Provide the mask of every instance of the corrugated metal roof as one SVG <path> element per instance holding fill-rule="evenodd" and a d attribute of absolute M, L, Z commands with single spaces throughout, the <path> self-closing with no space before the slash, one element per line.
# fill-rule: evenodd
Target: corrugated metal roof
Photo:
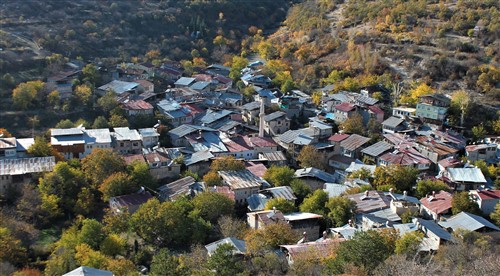
<path fill-rule="evenodd" d="M 394 224 L 393 227 L 397 230 L 398 230 L 399 235 L 402 236 L 407 233 L 410 232 L 416 231 L 418 230 L 417 226 L 413 223 L 406 223 L 404 224 Z"/>
<path fill-rule="evenodd" d="M 286 113 L 281 111 L 277 111 L 275 112 L 274 112 L 270 114 L 264 116 L 264 119 L 266 122 L 271 121 L 277 119 L 286 115 Z"/>
<path fill-rule="evenodd" d="M 266 191 L 267 191 L 271 193 L 273 198 L 282 198 L 290 201 L 294 201 L 297 199 L 293 192 L 292 188 L 289 186 L 279 186 L 281 187 L 276 187 L 265 189 L 263 190 Z"/>
<path fill-rule="evenodd" d="M 452 206 L 451 201 L 452 203 L 452 195 L 449 193 L 445 191 L 439 191 L 432 196 L 430 197 L 425 197 L 421 199 L 420 200 L 421 204 L 425 206 L 428 209 L 437 214 L 439 214 L 446 213 Z"/>
<path fill-rule="evenodd" d="M 260 108 L 260 102 L 256 101 L 252 102 L 246 104 L 242 106 L 241 107 L 242 110 L 255 110 Z"/>
<path fill-rule="evenodd" d="M 346 140 L 341 141 L 341 147 L 347 150 L 353 151 L 357 149 L 367 143 L 371 140 L 370 138 L 366 137 L 356 134 L 352 134 L 352 135 L 345 139 Z"/>
<path fill-rule="evenodd" d="M 264 195 L 260 194 L 254 194 L 246 198 L 246 200 L 248 205 L 248 209 L 253 212 L 256 211 L 264 210 L 267 203 L 269 199 Z"/>
<path fill-rule="evenodd" d="M 351 187 L 349 187 L 343 184 L 331 183 L 326 183 L 325 182 L 323 191 L 327 192 L 330 198 L 339 196 L 345 192 L 345 191 Z"/>
<path fill-rule="evenodd" d="M 84 131 L 84 128 L 69 128 L 65 129 L 51 129 L 51 135 L 52 137 L 57 136 L 69 136 L 78 135 L 82 135 Z"/>
<path fill-rule="evenodd" d="M 334 175 L 331 174 L 316 168 L 310 167 L 308 168 L 300 169 L 295 172 L 295 177 L 299 178 L 306 177 L 312 177 L 317 178 L 325 182 L 329 182 L 330 183 L 335 182 L 336 179 Z"/>
<path fill-rule="evenodd" d="M 139 84 L 134 82 L 130 82 L 115 80 L 111 81 L 111 82 L 104 85 L 98 88 L 100 90 L 106 91 L 111 90 L 115 93 L 117 94 L 121 94 L 128 91 L 135 89 Z"/>
<path fill-rule="evenodd" d="M 196 90 L 202 90 L 206 88 L 206 87 L 210 85 L 210 82 L 204 81 L 199 81 L 197 82 L 196 82 L 190 86 L 191 89 Z"/>
<path fill-rule="evenodd" d="M 210 124 L 225 117 L 229 115 L 234 112 L 227 110 L 216 110 L 208 109 L 205 114 L 201 117 L 199 119 L 200 122 L 206 124 Z"/>
<path fill-rule="evenodd" d="M 393 222 L 397 222 L 402 220 L 401 219 L 397 214 L 398 213 L 394 212 L 391 208 L 387 208 L 385 209 L 376 211 L 369 213 L 369 214 L 379 218 Z"/>
<path fill-rule="evenodd" d="M 471 231 L 476 231 L 482 228 L 488 228 L 492 229 L 496 231 L 500 231 L 500 228 L 495 225 L 484 218 L 470 213 L 464 212 L 460 213 L 447 219 L 448 220 L 438 222 L 439 225 L 445 228 L 450 228 L 454 231 L 459 229 L 463 229 Z"/>
<path fill-rule="evenodd" d="M 233 190 L 237 189 L 256 188 L 261 187 L 264 181 L 252 174 L 249 170 L 245 169 L 238 171 L 218 171 L 219 174 L 222 178 Z"/>
<path fill-rule="evenodd" d="M 483 174 L 479 168 L 447 168 L 447 171 L 451 180 L 455 182 L 468 182 L 481 183 L 485 183 L 487 182 Z"/>
<path fill-rule="evenodd" d="M 258 154 L 261 155 L 263 159 L 265 159 L 269 161 L 286 161 L 287 159 L 283 152 L 279 151 L 274 151 L 276 152 L 270 152 L 262 153 Z"/>
<path fill-rule="evenodd" d="M 20 175 L 32 173 L 48 172 L 52 171 L 55 165 L 55 156 L 50 156 L 48 157 L 37 157 L 27 158 L 5 159 L 0 159 L 0 175 Z"/>
<path fill-rule="evenodd" d="M 187 77 L 182 77 L 178 79 L 174 84 L 175 85 L 179 85 L 188 86 L 196 80 L 195 78 Z"/>
<path fill-rule="evenodd" d="M 214 156 L 210 151 L 206 150 L 202 151 L 195 152 L 190 155 L 185 156 L 184 160 L 184 164 L 187 166 L 189 166 L 195 164 L 199 162 L 208 160 L 214 157 Z"/>
<path fill-rule="evenodd" d="M 169 134 L 174 140 L 185 136 L 191 133 L 195 132 L 199 130 L 206 131 L 215 131 L 217 130 L 207 127 L 200 126 L 185 124 L 183 124 L 178 127 L 173 129 L 169 131 Z"/>
<path fill-rule="evenodd" d="M 371 156 L 376 157 L 384 153 L 385 152 L 393 149 L 393 146 L 390 144 L 384 141 L 380 141 L 366 148 L 361 151 L 363 153 Z"/>
<path fill-rule="evenodd" d="M 211 243 L 207 245 L 205 245 L 206 250 L 207 249 L 209 256 L 214 253 L 219 246 L 225 244 L 230 244 L 234 247 L 233 251 L 233 255 L 236 254 L 245 254 L 246 252 L 246 247 L 245 242 L 244 240 L 240 240 L 233 237 L 229 237 Z"/>
<path fill-rule="evenodd" d="M 357 231 L 361 231 L 347 224 L 343 226 L 335 228 L 330 228 L 330 230 L 331 232 L 340 234 L 343 238 L 348 239 L 352 239 L 352 238 Z"/>
<path fill-rule="evenodd" d="M 389 199 L 385 196 L 383 192 L 379 191 L 368 191 L 368 196 L 365 196 L 365 193 L 360 193 L 351 195 L 347 195 L 347 199 L 348 198 L 356 203 L 357 212 L 362 212 L 366 213 L 387 208 L 389 207 L 390 203 Z"/>
<path fill-rule="evenodd" d="M 158 189 L 160 193 L 159 194 L 159 199 L 162 201 L 170 200 L 174 200 L 178 197 L 187 194 L 192 185 L 195 184 L 196 180 L 192 177 L 191 176 L 187 176 L 187 177 L 182 178 L 173 182 L 169 183 L 159 187 Z"/>
<path fill-rule="evenodd" d="M 62 275 L 65 276 L 113 276 L 113 272 L 106 270 L 101 270 L 85 266 L 80 266 L 80 267 L 65 274 Z"/>
<path fill-rule="evenodd" d="M 422 229 L 422 227 L 424 232 L 429 231 L 433 233 L 440 238 L 448 241 L 452 240 L 452 238 L 451 234 L 442 228 L 432 220 L 426 220 L 419 218 L 414 218 L 412 223 L 418 224 L 416 225 L 420 224 L 419 228 Z"/>

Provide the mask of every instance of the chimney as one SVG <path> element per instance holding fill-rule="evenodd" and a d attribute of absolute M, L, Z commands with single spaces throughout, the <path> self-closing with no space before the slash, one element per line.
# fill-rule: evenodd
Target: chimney
<path fill-rule="evenodd" d="M 264 99 L 261 99 L 260 110 L 259 119 L 259 137 L 264 137 L 264 122 L 265 110 Z"/>
<path fill-rule="evenodd" d="M 390 194 L 392 194 L 394 190 L 393 188 L 390 188 L 389 191 Z"/>
<path fill-rule="evenodd" d="M 350 218 L 348 221 L 348 225 L 351 227 L 354 227 L 353 222 Z"/>
<path fill-rule="evenodd" d="M 307 242 L 307 232 L 303 232 L 303 242 Z"/>
<path fill-rule="evenodd" d="M 436 192 L 434 191 L 432 191 L 432 196 L 435 197 L 436 196 Z"/>
<path fill-rule="evenodd" d="M 276 214 L 276 207 L 273 206 L 273 213 Z"/>
<path fill-rule="evenodd" d="M 365 196 L 368 197 L 369 195 L 369 191 L 368 190 L 364 192 Z"/>
<path fill-rule="evenodd" d="M 323 231 L 323 240 L 326 240 L 328 237 L 327 231 Z"/>

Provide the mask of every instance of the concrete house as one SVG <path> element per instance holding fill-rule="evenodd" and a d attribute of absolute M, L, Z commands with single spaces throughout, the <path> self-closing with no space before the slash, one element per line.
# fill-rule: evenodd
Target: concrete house
<path fill-rule="evenodd" d="M 320 236 L 320 228 L 319 221 L 324 217 L 321 215 L 312 213 L 302 212 L 296 212 L 289 214 L 285 214 L 284 217 L 286 221 L 291 227 L 295 231 L 301 234 L 305 233 L 306 236 L 304 238 L 312 240 L 317 240 Z"/>
<path fill-rule="evenodd" d="M 175 88 L 179 88 L 188 87 L 192 85 L 196 80 L 195 78 L 189 77 L 181 77 L 174 83 L 175 87 Z"/>
<path fill-rule="evenodd" d="M 326 172 L 322 170 L 315 168 L 312 167 L 308 168 L 300 169 L 295 172 L 295 177 L 301 180 L 314 191 L 319 189 L 323 189 L 324 183 L 335 183 L 337 179 L 336 179 L 335 175 Z"/>
<path fill-rule="evenodd" d="M 393 150 L 394 149 L 393 145 L 388 143 L 384 141 L 380 141 L 376 143 L 361 150 L 362 160 L 367 164 L 371 164 L 375 165 L 379 164 L 379 157 L 385 153 L 386 153 Z"/>
<path fill-rule="evenodd" d="M 87 129 L 84 131 L 85 151 L 81 157 L 84 157 L 91 153 L 94 149 L 98 148 L 103 149 L 112 149 L 112 143 L 111 134 L 108 128 L 105 129 Z"/>
<path fill-rule="evenodd" d="M 6 138 L 0 137 L 0 159 L 5 158 L 11 158 L 16 157 L 17 153 L 17 142 L 16 138 L 12 137 L 13 138 Z"/>
<path fill-rule="evenodd" d="M 63 155 L 65 159 L 80 158 L 82 157 L 85 151 L 85 147 L 84 128 L 70 128 L 68 129 L 51 129 L 51 143 L 52 147 Z"/>
<path fill-rule="evenodd" d="M 469 145 L 465 147 L 466 155 L 467 159 L 471 162 L 474 162 L 478 160 L 483 160 L 487 162 L 488 163 L 495 163 L 491 161 L 497 161 L 497 155 L 498 145 L 496 144 L 479 144 L 477 145 Z"/>
<path fill-rule="evenodd" d="M 143 100 L 128 100 L 123 103 L 122 102 L 122 107 L 125 111 L 128 116 L 145 115 L 153 115 L 154 113 L 154 107 L 149 103 Z"/>
<path fill-rule="evenodd" d="M 439 191 L 438 193 L 434 192 L 427 197 L 420 199 L 421 205 L 420 213 L 423 217 L 435 220 L 439 220 L 441 216 L 451 214 L 452 202 L 452 195 L 445 191 Z"/>
<path fill-rule="evenodd" d="M 138 210 L 140 206 L 148 201 L 154 197 L 147 191 L 142 190 L 137 193 L 126 195 L 118 196 L 110 198 L 109 202 L 110 208 L 113 212 L 117 213 L 129 212 L 127 213 L 132 214 Z"/>
<path fill-rule="evenodd" d="M 448 108 L 450 104 L 451 100 L 442 94 L 430 94 L 419 97 L 419 102 L 416 107 L 416 116 L 420 117 L 429 122 L 441 123 L 445 120 L 447 113 Z"/>
<path fill-rule="evenodd" d="M 372 139 L 356 134 L 352 134 L 347 138 L 341 141 L 340 144 L 341 150 L 341 154 L 347 157 L 354 158 L 359 158 L 361 153 L 361 150 L 366 147 L 367 143 Z"/>
<path fill-rule="evenodd" d="M 241 106 L 240 109 L 241 109 L 242 117 L 243 122 L 244 122 L 250 125 L 256 125 L 258 121 L 259 117 L 260 107 L 261 103 L 256 101 L 254 101 Z"/>
<path fill-rule="evenodd" d="M 126 94 L 124 93 L 133 94 L 138 94 L 138 91 L 140 84 L 135 82 L 131 82 L 116 80 L 114 80 L 102 86 L 98 87 L 97 92 L 101 96 L 105 95 L 108 91 L 112 91 L 113 92 L 118 96 L 123 96 Z"/>
<path fill-rule="evenodd" d="M 404 119 L 397 117 L 393 116 L 389 118 L 382 122 L 382 130 L 384 134 L 387 133 L 393 133 L 400 132 L 407 129 L 406 128 Z"/>
<path fill-rule="evenodd" d="M 148 148 L 155 147 L 153 146 L 158 146 L 159 140 L 159 133 L 153 128 L 145 128 L 141 129 L 138 129 L 139 134 L 143 145 L 143 147 Z"/>
<path fill-rule="evenodd" d="M 180 174 L 181 170 L 181 164 L 176 163 L 173 159 L 181 153 L 176 149 L 157 148 L 153 151 L 149 151 L 144 153 L 144 157 L 146 161 L 149 166 L 150 174 L 156 179 L 177 178 Z"/>
<path fill-rule="evenodd" d="M 495 209 L 496 206 L 500 200 L 500 190 L 470 190 L 469 194 L 473 200 L 477 203 L 482 212 L 486 215 L 490 215 Z"/>
<path fill-rule="evenodd" d="M 114 128 L 114 132 L 111 133 L 112 137 L 112 145 L 115 150 L 122 154 L 136 153 L 140 153 L 142 148 L 142 143 L 141 138 L 138 131 L 134 129 L 132 130 L 127 127 L 117 127 L 119 128 Z"/>
<path fill-rule="evenodd" d="M 334 120 L 339 124 L 340 124 L 344 123 L 347 119 L 351 118 L 355 115 L 358 114 L 356 106 L 350 103 L 346 102 L 344 102 L 334 107 Z"/>
<path fill-rule="evenodd" d="M 247 196 L 258 193 L 263 185 L 268 185 L 265 181 L 257 177 L 248 170 L 246 169 L 239 171 L 218 171 L 218 173 L 221 177 L 225 185 L 229 186 L 231 190 L 235 192 L 235 200 L 236 204 L 245 204 Z"/>
<path fill-rule="evenodd" d="M 284 133 L 290 129 L 290 121 L 291 120 L 286 117 L 286 113 L 281 111 L 277 111 L 270 114 L 264 116 L 263 120 L 264 122 L 264 131 L 266 135 L 271 136 L 276 136 Z"/>
<path fill-rule="evenodd" d="M 22 186 L 30 181 L 37 173 L 52 172 L 55 165 L 55 157 L 50 156 L 48 157 L 15 158 L 0 159 L 0 195 L 4 195 L 11 190 L 16 190 L 20 191 Z"/>

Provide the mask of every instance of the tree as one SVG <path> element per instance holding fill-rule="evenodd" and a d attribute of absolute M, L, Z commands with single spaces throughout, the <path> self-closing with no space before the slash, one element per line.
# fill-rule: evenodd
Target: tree
<path fill-rule="evenodd" d="M 13 136 L 11 134 L 7 129 L 3 128 L 0 128 L 0 137 L 4 138 L 8 138 Z"/>
<path fill-rule="evenodd" d="M 99 187 L 99 191 L 103 194 L 103 201 L 107 202 L 112 197 L 128 194 L 138 190 L 138 185 L 136 182 L 132 181 L 131 177 L 127 174 L 122 172 L 118 172 L 111 175 L 105 179 Z"/>
<path fill-rule="evenodd" d="M 203 178 L 203 182 L 205 182 L 206 186 L 209 187 L 215 186 L 219 186 L 222 184 L 222 180 L 218 173 L 214 171 L 210 171 L 204 175 Z"/>
<path fill-rule="evenodd" d="M 294 170 L 286 166 L 274 166 L 274 165 L 265 171 L 263 178 L 267 181 L 269 182 L 276 187 L 281 186 L 286 186 L 290 184 L 294 178 L 295 174 Z"/>
<path fill-rule="evenodd" d="M 290 184 L 290 186 L 297 197 L 296 204 L 300 205 L 307 196 L 311 194 L 311 190 L 310 187 L 305 184 L 302 180 L 298 179 L 293 179 Z"/>
<path fill-rule="evenodd" d="M 126 172 L 126 165 L 124 160 L 119 154 L 114 151 L 110 149 L 95 149 L 81 161 L 82 165 L 82 170 L 86 173 L 87 177 L 96 188 L 99 185 L 109 176 L 114 173 L 119 172 Z"/>
<path fill-rule="evenodd" d="M 233 56 L 231 64 L 231 68 L 230 70 L 229 77 L 236 81 L 240 78 L 241 74 L 241 70 L 247 66 L 248 64 L 248 60 L 245 58 L 238 56 Z"/>
<path fill-rule="evenodd" d="M 241 160 L 237 160 L 232 156 L 225 156 L 216 159 L 212 161 L 212 163 L 210 166 L 210 170 L 215 171 L 235 171 L 244 170 L 245 168 L 244 162 Z"/>
<path fill-rule="evenodd" d="M 107 91 L 107 93 L 103 96 L 97 100 L 97 106 L 106 114 L 107 114 L 112 110 L 116 108 L 119 104 L 116 99 L 115 94 L 113 91 Z"/>
<path fill-rule="evenodd" d="M 120 115 L 114 114 L 112 114 L 109 121 L 109 126 L 114 128 L 115 127 L 128 127 L 129 125 L 128 120 L 124 117 Z"/>
<path fill-rule="evenodd" d="M 403 95 L 401 98 L 400 102 L 403 103 L 407 104 L 411 106 L 415 106 L 417 103 L 419 99 L 419 97 L 426 95 L 435 93 L 435 90 L 431 87 L 429 86 L 425 83 L 421 83 L 421 84 L 415 87 L 414 89 L 410 90 L 408 95 Z"/>
<path fill-rule="evenodd" d="M 101 244 L 105 237 L 104 231 L 101 223 L 94 219 L 84 219 L 82 222 L 82 226 L 79 234 L 78 239 L 80 243 L 85 243 L 93 249 L 98 250 Z"/>
<path fill-rule="evenodd" d="M 59 105 L 61 99 L 60 95 L 58 91 L 55 90 L 51 92 L 47 95 L 47 101 L 49 104 L 55 108 L 56 107 Z"/>
<path fill-rule="evenodd" d="M 495 209 L 490 215 L 491 218 L 497 226 L 500 226 L 500 202 L 498 202 L 495 207 Z"/>
<path fill-rule="evenodd" d="M 460 118 L 460 126 L 463 126 L 464 122 L 465 115 L 467 114 L 471 99 L 468 93 L 464 90 L 459 90 L 455 92 L 452 94 L 451 104 L 455 106 L 459 109 L 461 113 Z"/>
<path fill-rule="evenodd" d="M 233 254 L 234 246 L 230 244 L 223 244 L 219 246 L 209 258 L 207 262 L 206 267 L 210 270 L 215 271 L 217 275 L 225 276 L 229 276 L 236 275 L 243 271 L 243 267 L 240 261 L 235 258 Z"/>
<path fill-rule="evenodd" d="M 268 200 L 265 207 L 265 210 L 273 210 L 273 208 L 275 208 L 280 211 L 284 214 L 288 214 L 296 211 L 296 207 L 295 206 L 292 202 L 287 200 L 283 198 L 275 198 Z"/>
<path fill-rule="evenodd" d="M 85 244 L 81 244 L 76 246 L 75 258 L 79 264 L 83 266 L 87 266 L 98 269 L 102 269 L 106 268 L 107 263 L 109 259 L 109 257 L 96 250 L 92 249 L 89 245 Z"/>
<path fill-rule="evenodd" d="M 355 202 L 354 202 L 349 199 L 345 197 L 340 197 L 336 197 L 330 198 L 326 204 L 326 208 L 329 210 L 328 217 L 331 221 L 333 226 L 339 227 L 345 225 L 353 216 L 353 212 L 356 206 Z"/>
<path fill-rule="evenodd" d="M 137 187 L 142 186 L 147 187 L 151 189 L 156 189 L 158 185 L 157 181 L 155 179 L 151 174 L 147 163 L 138 161 L 134 161 L 131 165 L 128 166 L 128 169 L 131 180 L 134 184 L 133 186 Z"/>
<path fill-rule="evenodd" d="M 105 117 L 103 116 L 98 116 L 94 121 L 92 127 L 92 128 L 96 129 L 103 128 L 108 128 L 109 126 L 109 125 Z"/>
<path fill-rule="evenodd" d="M 459 213 L 463 211 L 464 212 L 481 215 L 481 212 L 478 206 L 469 196 L 468 192 L 458 192 L 453 194 L 452 203 L 452 212 L 454 215 Z"/>
<path fill-rule="evenodd" d="M 92 93 L 91 87 L 85 84 L 80 85 L 76 86 L 74 93 L 75 96 L 83 105 L 87 105 L 91 99 Z"/>
<path fill-rule="evenodd" d="M 424 236 L 422 232 L 413 231 L 415 232 L 408 232 L 396 241 L 395 246 L 395 253 L 398 254 L 404 254 L 408 256 L 412 256 L 417 253 L 418 248 Z"/>
<path fill-rule="evenodd" d="M 0 227 L 0 248 L 3 248 L 0 251 L 0 262 L 9 262 L 16 265 L 26 262 L 26 249 L 22 245 L 20 240 L 15 238 L 11 233 L 9 229 L 4 227 Z"/>
<path fill-rule="evenodd" d="M 67 129 L 75 127 L 75 124 L 69 119 L 61 119 L 55 126 L 55 128 Z"/>
<path fill-rule="evenodd" d="M 372 174 L 370 170 L 366 168 L 362 168 L 353 172 L 348 176 L 351 178 L 358 178 L 363 180 L 367 180 L 372 178 Z"/>
<path fill-rule="evenodd" d="M 230 199 L 226 196 L 222 194 L 211 192 L 205 192 L 195 196 L 192 201 L 194 208 L 201 217 L 207 221 L 215 223 L 220 216 L 227 215 L 231 215 L 233 211 L 234 207 L 234 201 Z"/>
<path fill-rule="evenodd" d="M 355 114 L 353 117 L 349 118 L 344 122 L 340 126 L 342 130 L 346 133 L 353 134 L 364 135 L 363 119 L 360 114 Z"/>
<path fill-rule="evenodd" d="M 429 194 L 433 192 L 433 191 L 438 192 L 442 190 L 447 191 L 449 190 L 449 186 L 440 180 L 435 180 L 427 179 L 425 180 L 421 180 L 417 182 L 416 193 L 417 191 L 417 196 L 419 196 L 419 198 L 422 198 Z"/>
<path fill-rule="evenodd" d="M 104 254 L 105 254 L 109 256 L 123 255 L 125 253 L 127 242 L 125 239 L 116 234 L 110 234 L 105 238 L 103 239 L 101 244 L 100 245 L 100 251 Z"/>
<path fill-rule="evenodd" d="M 486 129 L 485 129 L 483 124 L 482 123 L 473 127 L 472 128 L 473 138 L 475 142 L 480 141 L 484 139 L 487 133 Z"/>
<path fill-rule="evenodd" d="M 13 99 L 14 105 L 24 110 L 35 106 L 35 102 L 40 93 L 44 87 L 45 84 L 41 81 L 29 81 L 24 83 L 20 83 L 12 92 L 13 93 L 12 97 Z"/>
<path fill-rule="evenodd" d="M 246 246 L 248 252 L 253 255 L 258 255 L 266 251 L 276 249 L 281 245 L 286 244 L 292 244 L 296 243 L 300 235 L 294 231 L 289 224 L 279 222 L 277 223 L 270 224 L 265 227 L 266 228 L 254 230 L 249 231 L 245 238 Z"/>
<path fill-rule="evenodd" d="M 324 166 L 323 157 L 317 150 L 314 146 L 308 145 L 302 148 L 297 158 L 297 161 L 299 161 L 301 167 L 304 168 L 312 167 L 320 169 L 324 169 Z"/>
<path fill-rule="evenodd" d="M 323 95 L 321 91 L 314 91 L 312 95 L 311 94 L 312 100 L 312 101 L 315 105 L 319 106 L 321 103 L 322 97 Z"/>
<path fill-rule="evenodd" d="M 374 230 L 370 230 L 366 231 L 356 231 L 352 239 L 341 243 L 337 252 L 337 258 L 342 265 L 351 264 L 363 268 L 365 272 L 373 271 L 377 266 L 393 253 L 390 247 L 379 232 Z"/>
<path fill-rule="evenodd" d="M 372 184 L 377 188 L 384 186 L 386 187 L 390 186 L 395 188 L 400 191 L 410 191 L 415 184 L 417 179 L 418 174 L 418 170 L 415 168 L 406 166 L 394 165 L 389 166 L 379 166 L 375 169 L 374 176 L 374 180 Z"/>
<path fill-rule="evenodd" d="M 180 261 L 178 257 L 170 253 L 169 249 L 161 249 L 159 253 L 154 255 L 151 263 L 151 267 L 150 274 L 154 276 L 157 275 L 186 275 L 187 271 L 181 265 Z"/>
<path fill-rule="evenodd" d="M 495 173 L 491 173 L 489 168 L 487 164 L 484 160 L 476 160 L 473 165 L 480 169 L 484 176 L 487 177 L 491 177 L 496 176 L 495 170 L 496 171 L 495 167 L 493 165 L 493 170 L 491 170 Z"/>
<path fill-rule="evenodd" d="M 247 228 L 246 222 L 228 215 L 224 215 L 219 218 L 217 222 L 218 228 L 223 238 L 230 237 L 235 237 L 239 239 L 243 239 L 245 235 Z"/>
<path fill-rule="evenodd" d="M 61 154 L 54 149 L 52 147 L 50 143 L 46 141 L 44 137 L 42 136 L 36 136 L 35 139 L 34 143 L 28 148 L 27 153 L 35 157 L 40 157 L 55 156 L 57 161 L 63 160 L 64 158 Z"/>
<path fill-rule="evenodd" d="M 318 214 L 325 216 L 327 213 L 326 203 L 328 202 L 328 193 L 322 190 L 317 190 L 312 194 L 304 199 L 303 203 L 300 206 L 300 211 L 302 212 L 306 212 Z"/>
<path fill-rule="evenodd" d="M 96 85 L 99 79 L 99 75 L 97 71 L 97 67 L 95 65 L 91 64 L 86 64 L 82 70 L 82 76 L 83 82 L 88 83 L 93 87 Z"/>

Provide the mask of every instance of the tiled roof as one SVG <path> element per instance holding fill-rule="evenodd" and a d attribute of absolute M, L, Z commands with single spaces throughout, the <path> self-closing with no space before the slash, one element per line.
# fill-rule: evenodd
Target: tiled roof
<path fill-rule="evenodd" d="M 348 150 L 353 151 L 357 149 L 367 143 L 371 140 L 370 138 L 366 137 L 356 134 L 352 134 L 352 135 L 342 141 L 341 142 L 340 146 L 345 149 Z"/>
<path fill-rule="evenodd" d="M 450 210 L 452 206 L 452 195 L 449 193 L 445 191 L 441 191 L 436 193 L 435 194 L 435 195 L 429 197 L 425 197 L 421 199 L 420 200 L 421 204 L 427 208 L 428 209 L 437 214 L 442 214 L 448 212 L 449 208 Z"/>

